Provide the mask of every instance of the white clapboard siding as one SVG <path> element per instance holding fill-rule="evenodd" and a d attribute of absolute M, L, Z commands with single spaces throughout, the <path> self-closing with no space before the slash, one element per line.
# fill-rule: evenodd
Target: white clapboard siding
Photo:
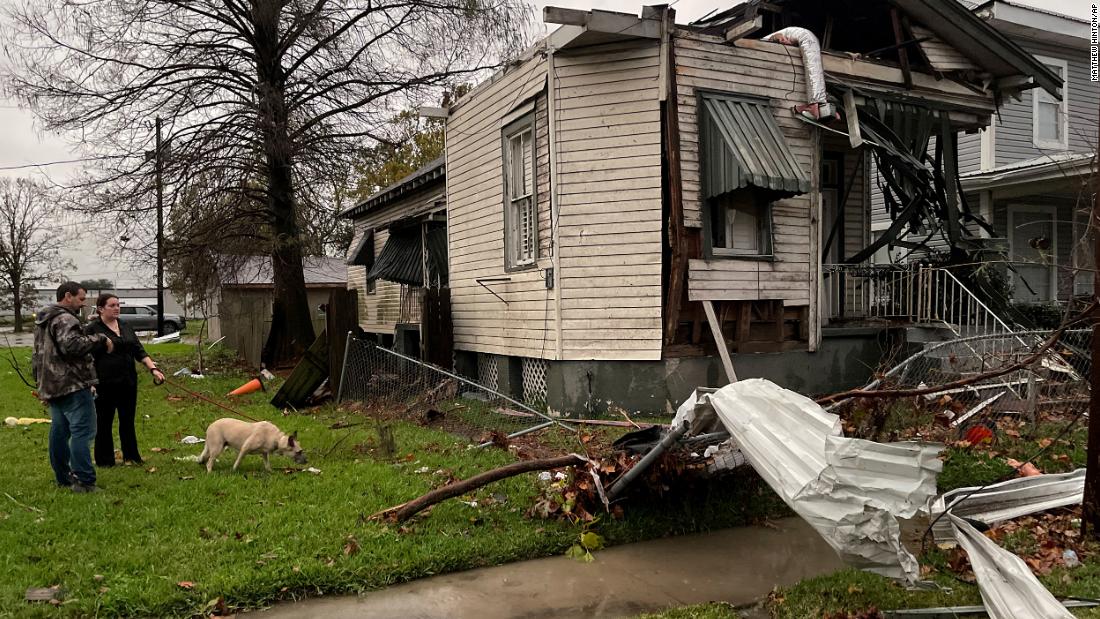
<path fill-rule="evenodd" d="M 560 279 L 562 306 L 562 339 L 565 360 L 655 360 L 661 357 L 662 340 L 661 325 L 662 292 L 661 267 L 661 130 L 659 92 L 659 45 L 650 40 L 596 47 L 555 57 L 554 95 L 557 111 Z"/>
<path fill-rule="evenodd" d="M 348 266 L 348 285 L 358 291 L 359 317 L 359 324 L 366 331 L 374 333 L 393 334 L 400 315 L 400 285 L 395 283 L 383 280 L 375 280 L 375 293 L 367 294 L 366 267 Z M 388 230 L 377 230 L 375 234 L 375 251 L 377 256 L 388 238 Z M 352 247 L 356 246 L 366 229 L 357 225 Z"/>
<path fill-rule="evenodd" d="M 543 269 L 551 266 L 552 244 L 550 210 L 549 149 L 546 89 L 546 61 L 537 55 L 478 87 L 448 118 L 447 129 L 448 229 L 451 295 L 455 348 L 462 350 L 527 357 L 555 358 L 557 349 L 554 291 L 546 289 Z M 533 101 L 535 110 L 536 176 L 538 231 L 538 256 L 536 268 L 506 273 L 504 253 L 504 215 L 501 130 L 513 112 Z M 477 283 L 482 278 L 509 278 L 505 281 Z"/>
<path fill-rule="evenodd" d="M 684 214 L 686 226 L 702 226 L 702 212 L 697 114 L 697 89 L 769 97 L 775 120 L 798 163 L 809 178 L 816 160 L 808 126 L 795 118 L 790 108 L 805 101 L 804 69 L 798 49 L 775 44 L 761 43 L 750 49 L 725 44 L 717 39 L 680 31 L 675 39 L 676 57 L 678 118 L 680 127 Z M 810 240 L 811 236 L 811 201 L 808 194 L 775 202 L 772 213 L 774 261 L 722 258 L 689 261 L 689 299 L 694 300 L 782 300 L 789 306 L 808 304 L 811 286 Z"/>
<path fill-rule="evenodd" d="M 354 236 L 349 247 L 354 251 L 365 234 L 375 230 L 374 249 L 376 255 L 380 253 L 388 237 L 388 231 L 384 228 L 393 222 L 403 218 L 420 216 L 438 208 L 438 204 L 444 200 L 444 189 L 441 183 L 433 183 L 391 204 L 370 211 L 354 220 Z M 400 315 L 400 285 L 382 280 L 376 280 L 374 294 L 367 294 L 366 267 L 348 266 L 348 289 L 358 290 L 358 310 L 360 326 L 367 332 L 393 334 Z"/>
<path fill-rule="evenodd" d="M 937 71 L 947 72 L 958 70 L 973 70 L 980 69 L 977 65 L 953 46 L 936 37 L 933 32 L 925 28 L 913 25 L 912 32 L 915 38 L 928 40 L 921 41 L 919 44 L 932 67 Z"/>

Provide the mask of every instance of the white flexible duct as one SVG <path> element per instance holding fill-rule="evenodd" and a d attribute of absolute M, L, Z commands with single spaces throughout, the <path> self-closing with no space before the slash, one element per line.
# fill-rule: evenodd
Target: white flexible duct
<path fill-rule="evenodd" d="M 833 106 L 828 103 L 819 41 L 811 31 L 800 27 L 789 27 L 768 35 L 761 40 L 775 42 L 785 45 L 797 45 L 802 53 L 807 81 L 807 89 L 808 105 L 797 109 L 801 113 L 808 114 L 815 119 L 830 117 L 834 114 Z"/>

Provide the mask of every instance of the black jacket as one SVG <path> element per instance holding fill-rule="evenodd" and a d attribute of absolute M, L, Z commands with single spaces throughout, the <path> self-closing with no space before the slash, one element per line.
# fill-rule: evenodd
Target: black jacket
<path fill-rule="evenodd" d="M 97 318 L 90 321 L 85 327 L 85 333 L 89 335 L 102 335 L 111 339 L 115 345 L 112 353 L 101 350 L 94 352 L 96 374 L 101 384 L 129 384 L 136 385 L 137 379 L 135 363 L 143 360 L 148 356 L 134 330 L 123 322 L 118 322 L 120 333 L 116 334 Z"/>

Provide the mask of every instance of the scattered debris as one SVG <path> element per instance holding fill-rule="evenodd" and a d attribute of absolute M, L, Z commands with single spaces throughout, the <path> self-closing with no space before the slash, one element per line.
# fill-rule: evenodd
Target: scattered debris
<path fill-rule="evenodd" d="M 229 396 L 238 396 L 260 391 L 267 391 L 262 381 L 258 378 L 255 378 L 226 394 Z"/>
<path fill-rule="evenodd" d="M 984 400 L 969 410 L 964 414 L 956 418 L 951 422 L 951 426 L 957 426 L 974 416 L 995 402 L 1007 393 L 1007 391 L 1003 391 Z"/>
<path fill-rule="evenodd" d="M 919 563 L 901 543 L 897 517 L 911 518 L 935 495 L 936 477 L 943 465 L 937 456 L 944 446 L 913 443 L 883 443 L 843 437 L 840 420 L 806 397 L 762 379 L 748 379 L 726 386 L 712 394 L 700 395 L 698 402 L 712 407 L 751 465 L 789 506 L 815 528 L 844 561 L 856 567 L 894 579 L 915 582 L 920 579 Z"/>
<path fill-rule="evenodd" d="M 1060 507 L 1081 503 L 1083 496 L 1085 468 L 1067 474 L 1049 474 L 1018 478 L 985 487 L 967 487 L 955 489 L 937 497 L 930 504 L 930 518 L 935 519 L 948 508 L 957 516 L 990 525 L 1022 516 Z M 939 543 L 953 540 L 953 527 L 942 517 L 932 528 L 934 539 Z"/>
<path fill-rule="evenodd" d="M 32 512 L 39 513 L 45 513 L 42 509 L 28 505 L 19 501 L 9 494 L 5 492 L 4 495 L 17 505 L 22 508 Z"/>
<path fill-rule="evenodd" d="M 169 342 L 179 342 L 182 335 L 178 330 L 174 333 L 170 333 L 166 335 L 162 335 L 158 337 L 154 337 L 152 341 L 155 344 L 165 344 Z"/>
<path fill-rule="evenodd" d="M 628 485 L 640 475 L 687 432 L 691 424 L 684 420 L 679 426 L 675 426 L 663 437 L 659 443 L 612 485 L 608 489 L 608 499 L 615 499 Z"/>
<path fill-rule="evenodd" d="M 1021 477 L 1032 477 L 1042 475 L 1042 473 L 1035 465 L 1030 462 L 1021 462 L 1014 459 L 1010 458 L 1005 461 L 1007 465 L 1017 470 L 1018 475 Z"/>
<path fill-rule="evenodd" d="M 177 461 L 194 462 L 199 462 L 200 454 L 194 454 L 187 456 L 179 456 L 173 458 Z"/>
<path fill-rule="evenodd" d="M 326 331 L 322 330 L 320 334 L 304 354 L 301 360 L 271 400 L 271 405 L 278 409 L 285 409 L 288 405 L 297 408 L 307 405 L 317 390 L 327 381 L 329 376 L 328 353 L 328 339 Z"/>
<path fill-rule="evenodd" d="M 1047 619 L 1072 619 L 1073 615 L 1044 588 L 1023 560 L 999 546 L 964 520 L 948 512 L 948 516 L 955 530 L 955 537 L 966 552 L 974 571 L 981 596 L 989 615 L 994 619 L 1014 619 L 1024 617 Z"/>
<path fill-rule="evenodd" d="M 447 499 L 463 495 L 490 483 L 527 472 L 548 470 L 589 463 L 588 459 L 576 454 L 570 454 L 561 457 L 516 462 L 479 474 L 464 480 L 445 485 L 411 501 L 386 509 L 373 515 L 373 519 L 385 519 L 397 522 L 402 522 L 428 507 Z"/>
<path fill-rule="evenodd" d="M 954 606 L 950 607 L 936 607 L 916 609 L 904 609 L 884 611 L 883 616 L 887 619 L 906 619 L 910 618 L 931 619 L 954 619 L 958 617 L 973 615 L 983 615 L 987 613 L 986 606 Z M 1060 603 L 1067 608 L 1088 608 L 1100 606 L 1099 602 L 1080 600 L 1064 600 Z"/>
<path fill-rule="evenodd" d="M 37 418 L 25 418 L 7 417 L 4 421 L 4 425 L 11 427 L 22 426 L 26 426 L 43 423 L 47 424 L 51 423 L 51 419 Z"/>
<path fill-rule="evenodd" d="M 64 599 L 67 592 L 61 585 L 56 585 L 49 587 L 32 587 L 27 589 L 25 593 L 25 600 L 30 603 L 40 602 L 44 602 L 56 605 L 60 603 L 60 601 Z"/>
<path fill-rule="evenodd" d="M 185 444 L 195 444 L 204 443 L 205 439 L 197 437 L 192 435 L 184 436 L 180 441 L 180 443 Z"/>

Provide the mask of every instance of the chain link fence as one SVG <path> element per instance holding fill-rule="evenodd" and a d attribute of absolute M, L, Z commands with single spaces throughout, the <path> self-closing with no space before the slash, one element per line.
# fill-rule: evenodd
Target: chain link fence
<path fill-rule="evenodd" d="M 346 352 L 338 402 L 353 402 L 371 417 L 381 420 L 401 420 L 441 429 L 484 445 L 504 437 L 514 437 L 552 426 L 557 426 L 572 431 L 572 427 L 486 385 L 367 341 L 350 338 Z M 484 367 L 482 376 L 495 375 L 495 363 L 491 373 Z"/>
<path fill-rule="evenodd" d="M 1054 345 L 1042 352 L 1042 348 L 1054 333 L 1050 331 L 1026 331 L 980 335 L 927 344 L 922 349 L 894 366 L 866 386 L 865 390 L 893 390 L 901 392 L 945 386 L 941 389 L 915 397 L 918 407 L 933 415 L 959 439 L 966 438 L 971 428 L 988 424 L 995 418 L 1012 415 L 1033 426 L 1041 420 L 1078 417 L 1087 412 L 1089 401 L 1089 385 L 1091 329 L 1077 329 L 1064 331 Z M 857 398 L 838 402 L 828 408 L 847 417 L 857 408 L 867 406 L 867 402 Z M 889 416 L 896 412 L 880 406 L 878 426 L 890 425 Z M 971 381 L 964 385 L 951 386 L 960 381 Z"/>

